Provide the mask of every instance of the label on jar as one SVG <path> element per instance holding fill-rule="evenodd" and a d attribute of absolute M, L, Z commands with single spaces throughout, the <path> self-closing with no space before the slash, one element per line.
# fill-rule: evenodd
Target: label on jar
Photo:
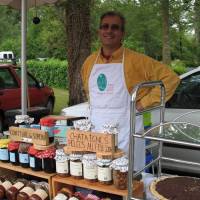
<path fill-rule="evenodd" d="M 24 185 L 24 183 L 20 182 L 18 182 L 14 184 L 13 187 L 14 187 L 18 190 L 20 190 Z"/>
<path fill-rule="evenodd" d="M 6 189 L 4 190 L 8 190 L 12 185 L 13 184 L 9 181 L 4 181 L 2 184 L 2 186 Z"/>
<path fill-rule="evenodd" d="M 72 176 L 82 176 L 82 162 L 76 162 L 70 161 L 70 172 Z"/>
<path fill-rule="evenodd" d="M 59 193 L 55 196 L 54 200 L 67 200 L 69 198 L 67 196 L 61 193 Z"/>
<path fill-rule="evenodd" d="M 35 158 L 31 156 L 30 159 L 29 163 L 30 167 L 35 168 Z"/>
<path fill-rule="evenodd" d="M 56 162 L 56 172 L 59 173 L 64 174 L 68 174 L 69 171 L 68 166 L 68 161 L 64 161 L 66 162 Z"/>
<path fill-rule="evenodd" d="M 90 167 L 84 165 L 84 178 L 89 179 L 97 179 L 97 167 L 96 166 Z"/>
<path fill-rule="evenodd" d="M 0 149 L 0 160 L 9 160 L 8 151 L 8 149 Z"/>
<path fill-rule="evenodd" d="M 45 200 L 48 196 L 48 195 L 45 190 L 41 189 L 37 189 L 34 193 L 35 194 L 41 198 L 41 200 Z"/>
<path fill-rule="evenodd" d="M 20 193 L 23 192 L 25 193 L 30 197 L 34 192 L 33 188 L 29 187 L 24 187 L 21 191 L 20 189 Z"/>
<path fill-rule="evenodd" d="M 24 163 L 25 164 L 29 163 L 29 157 L 27 153 L 19 153 L 19 159 L 20 163 Z"/>
<path fill-rule="evenodd" d="M 10 159 L 11 162 L 16 162 L 16 158 L 15 153 L 11 152 L 9 153 Z"/>
<path fill-rule="evenodd" d="M 98 165 L 98 180 L 101 181 L 111 181 L 112 179 L 111 173 L 111 169 L 108 167 L 99 167 Z"/>

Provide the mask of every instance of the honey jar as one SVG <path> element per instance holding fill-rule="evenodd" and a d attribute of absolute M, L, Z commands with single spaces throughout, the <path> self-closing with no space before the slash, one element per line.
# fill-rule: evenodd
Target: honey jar
<path fill-rule="evenodd" d="M 34 193 L 35 189 L 34 185 L 32 183 L 28 183 L 22 190 L 21 189 L 17 195 L 17 200 L 29 200 L 29 197 Z"/>
<path fill-rule="evenodd" d="M 82 154 L 71 154 L 69 155 L 70 159 L 70 175 L 74 177 L 74 178 L 81 179 L 83 177 L 83 173 L 82 158 Z"/>
<path fill-rule="evenodd" d="M 97 169 L 96 158 L 96 154 L 85 154 L 84 153 L 82 162 L 83 164 L 83 175 L 84 179 L 85 179 L 92 182 L 96 182 L 97 180 Z"/>
<path fill-rule="evenodd" d="M 119 158 L 115 160 L 114 159 L 111 165 L 112 170 L 113 168 L 113 179 L 114 185 L 117 189 L 121 189 L 122 190 L 127 189 L 128 175 L 128 158 L 124 156 L 124 157 Z"/>
<path fill-rule="evenodd" d="M 61 148 L 62 149 L 57 149 L 56 152 L 55 161 L 56 159 L 56 173 L 60 176 L 65 177 L 69 176 L 69 156 L 65 154 L 63 149 Z"/>
<path fill-rule="evenodd" d="M 108 185 L 112 184 L 112 169 L 110 167 L 112 160 L 108 159 L 97 159 L 97 167 L 98 181 L 103 184 Z"/>
<path fill-rule="evenodd" d="M 10 163 L 14 165 L 19 165 L 19 156 L 18 151 L 20 143 L 21 142 L 10 141 L 8 145 L 8 149 L 9 155 Z"/>
<path fill-rule="evenodd" d="M 42 160 L 41 158 L 37 158 L 36 155 L 39 151 L 40 150 L 36 150 L 33 145 L 31 146 L 30 146 L 28 150 L 29 158 L 29 164 L 30 168 L 34 171 L 41 171 L 42 169 Z"/>

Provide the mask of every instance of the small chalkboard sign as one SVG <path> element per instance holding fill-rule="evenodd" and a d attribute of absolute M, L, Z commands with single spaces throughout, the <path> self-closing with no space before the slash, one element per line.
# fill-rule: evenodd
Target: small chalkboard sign
<path fill-rule="evenodd" d="M 82 131 L 77 130 L 73 129 L 69 129 L 67 133 L 67 145 L 65 148 L 65 152 L 81 152 L 79 151 L 86 152 L 84 151 L 93 152 L 110 153 L 114 153 L 115 149 L 115 142 L 114 144 L 115 139 L 115 135 L 111 134 L 102 133 L 98 133 Z"/>
<path fill-rule="evenodd" d="M 49 142 L 48 133 L 44 131 L 36 129 L 25 128 L 15 127 L 10 127 L 9 130 L 10 135 L 9 138 L 14 141 L 17 141 L 31 143 L 39 145 L 49 145 Z"/>

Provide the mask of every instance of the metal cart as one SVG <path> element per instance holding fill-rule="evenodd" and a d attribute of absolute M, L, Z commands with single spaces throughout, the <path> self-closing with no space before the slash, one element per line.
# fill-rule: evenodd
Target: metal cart
<path fill-rule="evenodd" d="M 174 143 L 172 144 L 191 146 L 200 148 L 200 126 L 193 124 L 185 122 L 178 122 L 174 121 L 165 123 L 164 121 L 165 105 L 165 89 L 163 83 L 160 81 L 154 81 L 150 82 L 146 82 L 142 83 L 136 85 L 132 92 L 131 97 L 131 101 L 130 124 L 130 133 L 129 156 L 129 161 L 128 184 L 128 195 L 127 200 L 140 200 L 133 197 L 133 190 L 132 186 L 133 182 L 133 179 L 143 172 L 146 169 L 155 164 L 157 164 L 158 168 L 158 172 L 157 176 L 160 177 L 161 175 L 162 163 L 163 159 L 171 162 L 175 162 L 184 163 L 189 165 L 193 165 L 200 166 L 200 163 L 181 160 L 163 156 L 162 152 L 163 150 L 163 142 L 168 143 Z M 133 173 L 134 159 L 134 141 L 135 137 L 140 138 L 149 139 L 153 141 L 158 141 L 158 156 L 151 162 L 135 173 Z M 160 105 L 136 113 L 136 99 L 138 90 L 144 87 L 156 87 L 154 86 L 160 87 Z M 136 117 L 143 114 L 143 113 L 152 111 L 155 110 L 160 110 L 160 123 L 157 125 L 142 133 L 136 133 L 135 127 Z"/>

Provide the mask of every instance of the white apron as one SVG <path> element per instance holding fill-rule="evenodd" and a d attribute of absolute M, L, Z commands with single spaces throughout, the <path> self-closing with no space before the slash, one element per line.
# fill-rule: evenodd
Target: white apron
<path fill-rule="evenodd" d="M 108 124 L 113 124 L 115 123 L 119 125 L 118 147 L 127 153 L 128 153 L 129 144 L 130 124 L 130 104 L 131 98 L 126 85 L 124 75 L 124 52 L 123 57 L 122 63 L 96 64 L 99 54 L 97 57 L 89 78 L 89 90 L 91 121 L 94 126 L 94 131 L 99 132 L 103 130 L 103 125 Z M 145 143 L 143 139 L 135 138 L 134 159 L 135 161 L 134 166 L 134 170 L 138 170 L 145 166 Z M 143 129 L 143 121 L 141 116 L 136 117 L 136 132 L 137 132 Z"/>

